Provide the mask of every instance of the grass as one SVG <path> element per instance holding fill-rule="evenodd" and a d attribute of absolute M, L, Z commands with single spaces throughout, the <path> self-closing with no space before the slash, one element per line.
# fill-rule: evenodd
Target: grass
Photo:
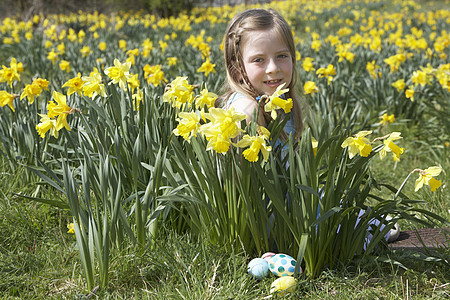
<path fill-rule="evenodd" d="M 188 232 L 181 235 L 166 229 L 161 230 L 152 249 L 141 251 L 130 246 L 111 260 L 109 287 L 104 290 L 87 291 L 74 238 L 67 230 L 66 226 L 70 219 L 67 211 L 25 200 L 12 193 L 31 194 L 37 185 L 33 182 L 24 183 L 21 175 L 22 169 L 12 175 L 2 157 L 0 165 L 0 188 L 1 192 L 0 209 L 0 298 L 11 299 L 86 299 L 90 298 L 133 299 L 268 299 L 274 275 L 257 282 L 246 273 L 246 265 L 252 258 L 241 249 L 234 249 L 231 254 L 200 239 L 195 240 Z M 417 253 L 396 250 L 390 252 L 386 250 L 363 260 L 356 260 L 352 265 L 324 271 L 317 279 L 311 280 L 300 276 L 294 298 L 329 299 L 341 298 L 376 299 L 444 299 L 449 297 L 450 267 L 447 261 L 428 261 Z M 380 177 L 393 178 L 381 172 L 392 172 L 391 168 L 379 166 L 374 170 Z M 44 198 L 61 197 L 43 186 L 40 192 Z M 448 207 L 448 199 L 429 208 L 438 211 Z M 449 257 L 450 249 L 446 248 L 437 253 L 442 257 Z M 415 157 L 404 156 L 404 164 Z M 274 298 L 291 298 L 291 294 Z"/>

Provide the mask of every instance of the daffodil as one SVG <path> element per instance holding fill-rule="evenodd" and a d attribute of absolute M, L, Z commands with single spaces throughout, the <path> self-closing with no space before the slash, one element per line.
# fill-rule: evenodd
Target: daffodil
<path fill-rule="evenodd" d="M 214 69 L 216 65 L 211 63 L 209 58 L 207 58 L 205 62 L 204 61 L 200 68 L 198 68 L 197 72 L 204 72 L 206 77 L 212 72 L 215 73 L 215 69 Z"/>
<path fill-rule="evenodd" d="M 312 94 L 319 91 L 318 90 L 318 89 L 315 82 L 311 81 L 307 81 L 304 86 L 304 93 L 307 94 Z"/>
<path fill-rule="evenodd" d="M 289 89 L 281 89 L 285 86 L 285 82 L 284 84 L 278 86 L 276 90 L 269 98 L 264 107 L 265 112 L 271 112 L 271 117 L 276 120 L 277 114 L 276 110 L 281 108 L 282 109 L 283 109 L 285 113 L 289 113 L 292 108 L 293 104 L 293 102 L 291 98 L 286 99 L 286 100 L 281 98 L 281 96 L 289 91 Z"/>
<path fill-rule="evenodd" d="M 91 72 L 90 76 L 83 76 L 82 79 L 84 83 L 83 86 L 83 93 L 88 97 L 92 98 L 96 96 L 97 95 L 101 95 L 102 97 L 106 97 L 106 93 L 104 85 L 102 79 L 101 75 L 100 75 L 97 70 L 96 72 Z"/>
<path fill-rule="evenodd" d="M 27 97 L 27 99 L 31 105 L 34 101 L 35 97 L 41 94 L 42 90 L 42 88 L 37 85 L 38 84 L 27 84 L 24 88 L 22 93 L 20 97 L 21 101 L 24 97 Z"/>
<path fill-rule="evenodd" d="M 47 59 L 48 59 L 53 63 L 51 64 L 55 64 L 55 63 L 58 58 L 58 53 L 52 50 L 53 51 L 50 51 L 47 55 Z"/>
<path fill-rule="evenodd" d="M 327 79 L 327 83 L 330 84 L 330 83 L 333 79 L 333 77 L 335 74 L 335 69 L 333 65 L 330 64 L 326 67 L 328 68 L 319 68 L 316 72 L 316 73 L 318 76 L 318 78 L 321 78 L 326 77 Z"/>
<path fill-rule="evenodd" d="M 89 46 L 83 46 L 81 50 L 80 51 L 81 55 L 82 53 L 82 58 L 84 58 L 90 54 L 91 52 L 91 50 Z"/>
<path fill-rule="evenodd" d="M 105 51 L 107 48 L 107 44 L 103 41 L 99 43 L 98 46 L 99 50 L 101 51 Z"/>
<path fill-rule="evenodd" d="M 200 126 L 200 118 L 198 114 L 194 112 L 180 112 L 179 115 L 180 118 L 177 119 L 178 123 L 179 123 L 177 127 L 173 130 L 173 133 L 178 136 L 182 136 L 185 140 L 189 141 L 192 136 L 196 136 L 199 130 Z"/>
<path fill-rule="evenodd" d="M 388 123 L 393 123 L 395 121 L 395 117 L 394 114 L 389 115 L 386 113 L 385 113 L 379 118 L 381 119 L 380 124 L 381 126 L 382 124 L 382 126 L 387 124 Z"/>
<path fill-rule="evenodd" d="M 413 86 L 409 86 L 407 90 L 406 89 L 405 94 L 406 98 L 411 99 L 409 100 L 414 101 L 414 92 L 415 94 L 414 88 Z"/>
<path fill-rule="evenodd" d="M 65 60 L 61 60 L 59 64 L 60 69 L 63 71 L 70 72 L 71 70 L 70 66 L 70 62 Z"/>
<path fill-rule="evenodd" d="M 69 223 L 68 225 L 67 223 L 68 233 L 73 234 L 75 234 L 74 223 Z"/>
<path fill-rule="evenodd" d="M 161 40 L 159 41 L 159 45 L 161 49 L 162 53 L 165 53 L 166 49 L 168 45 L 167 42 L 165 42 Z"/>
<path fill-rule="evenodd" d="M 218 98 L 217 94 L 213 93 L 208 91 L 207 88 L 205 88 L 201 90 L 199 95 L 195 98 L 195 103 L 196 107 L 200 109 L 204 108 L 204 106 L 207 106 L 207 108 L 211 108 L 214 107 L 215 100 Z"/>
<path fill-rule="evenodd" d="M 15 97 L 15 95 L 11 94 L 4 90 L 0 91 L 0 106 L 3 107 L 6 105 L 10 105 L 9 106 L 14 113 L 15 110 L 13 106 L 13 101 Z"/>
<path fill-rule="evenodd" d="M 211 108 L 208 113 L 205 113 L 205 117 L 211 121 L 212 126 L 217 127 L 226 139 L 235 138 L 242 130 L 239 128 L 238 123 L 239 122 L 246 119 L 247 115 L 235 111 L 233 107 L 229 109 L 215 108 Z"/>
<path fill-rule="evenodd" d="M 348 137 L 341 145 L 342 149 L 343 148 L 349 147 L 348 154 L 349 152 L 349 158 L 352 159 L 355 155 L 359 153 L 361 156 L 366 157 L 370 154 L 372 150 L 372 146 L 370 145 L 369 140 L 364 136 L 366 136 L 372 133 L 372 131 L 360 131 L 354 136 L 356 137 Z"/>
<path fill-rule="evenodd" d="M 36 125 L 36 129 L 41 137 L 42 138 L 44 138 L 46 133 L 50 130 L 50 134 L 56 138 L 58 138 L 59 134 L 57 129 L 56 131 L 56 121 L 55 119 L 51 119 L 48 115 L 38 114 L 41 118 L 40 123 Z"/>
<path fill-rule="evenodd" d="M 416 180 L 415 185 L 415 191 L 417 191 L 425 185 L 429 185 L 431 189 L 432 192 L 436 191 L 436 189 L 440 187 L 442 183 L 441 180 L 436 180 L 434 177 L 438 176 L 441 172 L 442 170 L 439 166 L 434 166 L 423 170 L 418 169 L 414 171 L 420 172 L 419 173 L 419 178 Z"/>
<path fill-rule="evenodd" d="M 314 137 L 311 137 L 311 141 L 313 150 L 314 156 L 317 154 L 318 142 Z"/>
<path fill-rule="evenodd" d="M 313 66 L 314 58 L 309 57 L 305 57 L 302 64 L 303 68 L 305 71 L 306 72 L 314 71 L 315 70 Z"/>
<path fill-rule="evenodd" d="M 125 53 L 127 46 L 127 42 L 125 40 L 121 39 L 120 41 L 119 39 L 119 48 L 123 50 Z"/>
<path fill-rule="evenodd" d="M 79 73 L 76 75 L 78 76 L 71 79 L 64 83 L 62 87 L 68 87 L 67 95 L 69 96 L 74 93 L 77 92 L 80 96 L 84 83 L 84 82 L 81 77 L 81 73 Z"/>
<path fill-rule="evenodd" d="M 27 84 L 24 89 L 20 97 L 21 101 L 25 96 L 31 105 L 34 101 L 35 97 L 39 96 L 42 92 L 43 89 L 48 90 L 48 86 L 49 82 L 47 80 L 40 78 L 35 78 L 31 84 Z"/>
<path fill-rule="evenodd" d="M 392 152 L 394 161 L 398 161 L 400 156 L 404 151 L 404 148 L 401 148 L 396 145 L 393 141 L 397 140 L 402 138 L 400 132 L 392 132 L 389 136 L 388 138 L 387 138 L 383 141 L 384 145 L 380 152 L 380 159 L 384 159 L 385 155 L 386 157 L 386 152 Z"/>
<path fill-rule="evenodd" d="M 374 80 L 375 79 L 376 79 L 378 75 L 378 74 L 377 70 L 381 67 L 380 66 L 375 64 L 375 60 L 374 60 L 370 62 L 367 62 L 366 67 L 367 70 Z"/>
<path fill-rule="evenodd" d="M 311 48 L 317 52 L 319 51 L 322 44 L 323 43 L 319 40 L 314 40 L 313 42 L 312 40 L 311 47 Z"/>
<path fill-rule="evenodd" d="M 127 82 L 128 86 L 131 90 L 133 93 L 135 89 L 140 87 L 140 82 L 138 78 L 138 74 L 132 74 L 128 79 Z"/>
<path fill-rule="evenodd" d="M 141 89 L 138 89 L 136 93 L 132 94 L 133 104 L 136 110 L 139 111 L 140 107 L 140 102 L 143 101 L 143 93 Z"/>
<path fill-rule="evenodd" d="M 3 65 L 1 70 L 0 71 L 0 83 L 7 81 L 11 88 L 13 83 L 15 81 L 20 81 L 20 73 L 23 72 L 23 68 L 22 63 L 17 63 L 16 59 L 13 57 L 11 60 L 9 68 L 4 65 Z"/>
<path fill-rule="evenodd" d="M 158 86 L 163 83 L 168 82 L 167 81 L 164 76 L 164 72 L 162 70 L 162 66 L 160 65 L 149 66 L 148 64 L 143 67 L 144 73 L 144 78 L 146 78 L 148 83 L 150 83 L 154 85 L 154 86 Z"/>
<path fill-rule="evenodd" d="M 123 64 L 117 59 L 114 59 L 114 66 L 108 68 L 104 70 L 105 74 L 109 76 L 112 80 L 109 84 L 119 84 L 119 86 L 122 90 L 126 90 L 127 85 L 127 81 L 132 75 L 129 74 L 129 70 L 131 66 L 131 62 L 127 62 Z"/>
<path fill-rule="evenodd" d="M 220 108 L 211 108 L 208 113 L 205 113 L 205 117 L 211 121 L 200 127 L 200 131 L 208 141 L 207 150 L 214 150 L 219 153 L 224 153 L 228 151 L 231 141 L 231 139 L 237 137 L 243 130 L 239 128 L 238 123 L 239 122 L 246 119 L 247 115 L 235 111 L 233 107 L 227 110 Z"/>
<path fill-rule="evenodd" d="M 251 162 L 255 162 L 258 161 L 259 152 L 261 152 L 265 161 L 269 160 L 268 159 L 269 153 L 272 149 L 270 145 L 266 145 L 266 140 L 268 140 L 268 136 L 263 134 L 263 135 L 250 136 L 246 134 L 234 146 L 242 148 L 250 146 L 249 148 L 243 151 L 243 154 L 246 159 Z"/>
<path fill-rule="evenodd" d="M 430 75 L 423 71 L 414 71 L 412 76 L 411 79 L 412 81 L 416 86 L 420 84 L 422 86 L 426 85 L 431 83 Z"/>
<path fill-rule="evenodd" d="M 405 81 L 404 79 L 400 79 L 398 80 L 393 83 L 392 84 L 393 87 L 397 89 L 398 92 L 403 92 L 405 88 L 406 84 L 405 85 Z"/>
<path fill-rule="evenodd" d="M 397 71 L 401 64 L 403 62 L 406 60 L 406 56 L 402 53 L 388 57 L 383 61 L 390 66 L 390 72 L 392 73 Z"/>
<path fill-rule="evenodd" d="M 175 66 L 177 64 L 178 58 L 176 57 L 168 57 L 167 60 L 169 66 Z"/>
<path fill-rule="evenodd" d="M 48 117 L 53 118 L 57 117 L 56 122 L 56 130 L 58 131 L 64 127 L 69 131 L 71 130 L 67 122 L 67 115 L 71 112 L 72 108 L 67 105 L 66 100 L 66 96 L 58 92 L 53 91 L 53 100 L 55 101 L 50 101 L 47 106 L 48 112 Z"/>
<path fill-rule="evenodd" d="M 163 96 L 163 102 L 170 102 L 174 108 L 175 107 L 180 108 L 187 103 L 191 104 L 194 98 L 193 93 L 193 88 L 188 82 L 186 77 L 176 77 L 168 86 L 169 88 L 165 92 Z"/>
<path fill-rule="evenodd" d="M 149 57 L 153 48 L 153 43 L 148 39 L 146 39 L 142 44 L 143 49 L 142 54 L 143 57 L 145 58 Z"/>

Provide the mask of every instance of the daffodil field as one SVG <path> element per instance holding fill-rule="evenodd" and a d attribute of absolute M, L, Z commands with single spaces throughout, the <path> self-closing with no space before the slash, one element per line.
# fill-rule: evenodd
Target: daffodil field
<path fill-rule="evenodd" d="M 250 6 L 224 6 L 197 8 L 176 17 L 162 18 L 139 11 L 119 12 L 109 15 L 94 12 L 63 15 L 36 15 L 27 21 L 13 16 L 0 21 L 0 153 L 12 170 L 24 170 L 23 183 L 38 182 L 31 195 L 16 194 L 27 199 L 69 210 L 72 219 L 68 227 L 75 236 L 87 290 L 108 287 L 110 261 L 131 244 L 142 252 L 150 251 L 162 226 L 177 232 L 190 232 L 230 251 L 240 247 L 255 255 L 274 250 L 290 254 L 302 263 L 303 274 L 314 279 L 326 268 L 332 269 L 385 248 L 384 236 L 398 221 L 428 227 L 448 226 L 449 202 L 446 181 L 449 164 L 450 48 L 450 1 L 319 1 L 289 0 Z M 265 128 L 253 124 L 245 125 L 245 115 L 213 106 L 225 79 L 221 41 L 226 26 L 235 13 L 251 7 L 275 8 L 293 28 L 297 51 L 298 80 L 305 126 L 301 141 L 279 139 L 284 123 L 276 119 Z M 382 164 L 393 170 L 402 164 L 404 157 L 418 155 L 406 147 L 400 128 L 418 128 L 407 136 L 430 158 L 402 168 L 408 171 L 395 180 L 377 178 L 376 166 Z M 292 104 L 278 97 L 287 90 L 281 89 L 266 99 L 266 111 L 290 111 Z M 432 211 L 428 205 L 438 200 L 448 211 Z M 42 189 L 49 189 L 63 197 L 43 198 Z M 387 225 L 381 230 L 372 225 L 375 218 Z"/>

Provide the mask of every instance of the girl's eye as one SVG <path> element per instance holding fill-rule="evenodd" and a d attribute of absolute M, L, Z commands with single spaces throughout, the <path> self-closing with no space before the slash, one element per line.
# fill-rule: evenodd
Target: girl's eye
<path fill-rule="evenodd" d="M 280 53 L 279 58 L 286 58 L 289 56 L 285 54 L 281 54 Z"/>
<path fill-rule="evenodd" d="M 257 58 L 253 59 L 253 62 L 261 62 L 264 60 L 261 58 Z"/>

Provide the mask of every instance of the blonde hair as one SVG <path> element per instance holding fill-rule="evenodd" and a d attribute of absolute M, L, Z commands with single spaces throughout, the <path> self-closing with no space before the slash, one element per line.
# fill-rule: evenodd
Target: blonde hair
<path fill-rule="evenodd" d="M 296 55 L 294 39 L 290 27 L 284 18 L 272 9 L 249 9 L 238 14 L 230 21 L 224 35 L 224 56 L 227 75 L 227 79 L 224 88 L 224 92 L 217 102 L 217 106 L 224 106 L 224 102 L 235 92 L 240 92 L 254 99 L 259 96 L 254 88 L 250 83 L 247 77 L 242 60 L 242 44 L 247 35 L 253 31 L 270 30 L 275 30 L 281 37 L 287 46 L 291 55 L 292 61 L 292 76 L 291 81 L 288 87 L 289 91 L 286 96 L 293 99 L 293 105 L 292 112 L 294 116 L 295 132 L 295 138 L 300 137 L 303 125 L 300 106 L 298 101 L 298 97 L 295 89 L 297 78 L 296 59 Z M 266 121 L 270 122 L 271 119 L 270 114 L 265 114 Z M 264 109 L 261 105 L 259 109 Z M 264 104 L 262 100 L 260 105 Z"/>

